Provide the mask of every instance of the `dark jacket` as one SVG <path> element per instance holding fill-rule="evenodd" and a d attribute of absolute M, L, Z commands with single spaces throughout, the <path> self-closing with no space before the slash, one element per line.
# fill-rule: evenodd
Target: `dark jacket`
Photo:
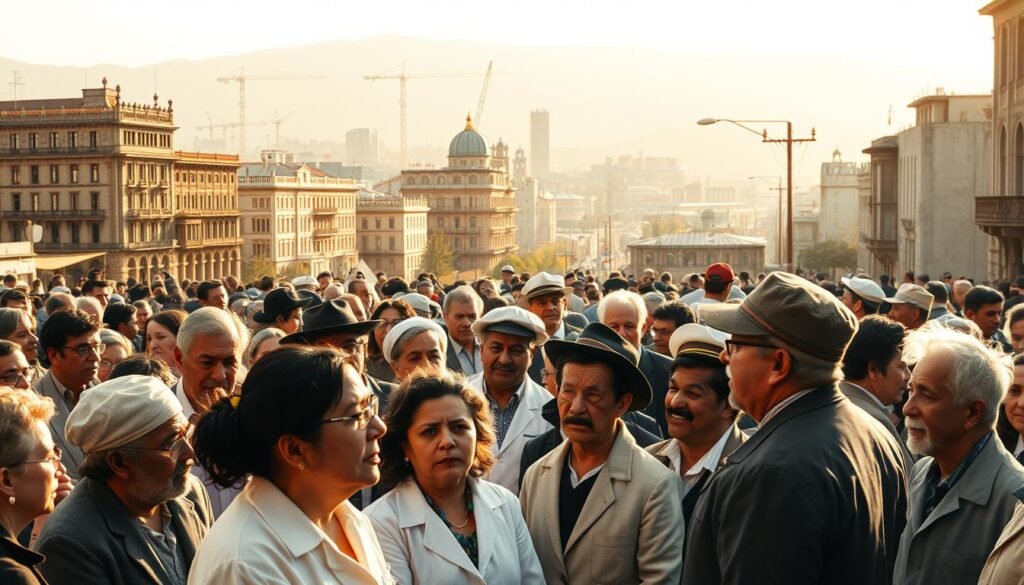
<path fill-rule="evenodd" d="M 538 348 L 534 353 L 531 363 L 528 369 L 528 374 L 531 379 L 538 384 L 543 385 L 541 378 L 540 373 L 544 368 L 544 361 Z M 563 320 L 565 332 L 564 341 L 575 341 L 578 337 L 582 329 L 573 326 Z"/>
<path fill-rule="evenodd" d="M 643 347 L 640 352 L 639 368 L 645 375 L 652 389 L 652 398 L 651 402 L 644 411 L 648 415 L 654 419 L 661 430 L 660 435 L 667 436 L 668 432 L 664 409 L 666 395 L 672 371 L 672 359 Z"/>
<path fill-rule="evenodd" d="M 785 585 L 889 585 L 907 510 L 907 474 L 897 442 L 882 426 L 869 419 L 833 385 L 815 389 L 784 408 L 732 454 L 706 484 L 692 515 L 687 538 L 682 583 Z"/>
<path fill-rule="evenodd" d="M 368 385 L 373 393 L 378 397 L 378 412 L 382 413 L 386 411 L 389 396 L 393 390 L 397 389 L 399 385 L 379 380 L 371 376 L 367 376 Z"/>
<path fill-rule="evenodd" d="M 51 585 L 88 585 L 92 584 L 131 585 L 169 582 L 170 578 L 141 531 L 138 520 L 130 516 L 123 504 L 104 482 L 87 478 L 82 480 L 50 516 L 40 536 L 36 547 L 46 558 L 40 569 Z M 196 549 L 212 523 L 212 512 L 205 489 L 197 478 L 188 473 L 189 486 L 185 495 L 165 502 L 172 517 L 173 529 L 186 562 L 186 574 L 196 553 Z"/>
<path fill-rule="evenodd" d="M 43 556 L 20 545 L 13 536 L 0 525 L 0 585 L 26 585 L 47 584 L 39 570 L 38 565 L 44 560 Z"/>
<path fill-rule="evenodd" d="M 518 484 L 521 488 L 524 475 L 530 466 L 563 442 L 562 436 L 560 432 L 560 420 L 557 409 L 557 401 L 553 398 L 542 407 L 541 416 L 555 427 L 527 442 L 522 452 Z M 640 412 L 632 411 L 624 414 L 622 420 L 639 447 L 645 448 L 662 440 L 657 427 L 653 419 Z"/>

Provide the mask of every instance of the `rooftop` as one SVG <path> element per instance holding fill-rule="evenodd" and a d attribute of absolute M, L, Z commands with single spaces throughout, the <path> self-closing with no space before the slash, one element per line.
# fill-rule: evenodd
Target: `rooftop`
<path fill-rule="evenodd" d="M 689 232 L 668 234 L 639 240 L 629 243 L 628 247 L 648 246 L 653 247 L 764 247 L 767 241 L 763 238 L 708 231 L 691 231 Z"/>

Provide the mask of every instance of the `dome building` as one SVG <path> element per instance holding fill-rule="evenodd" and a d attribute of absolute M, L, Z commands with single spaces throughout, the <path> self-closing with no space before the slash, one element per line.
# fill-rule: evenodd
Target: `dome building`
<path fill-rule="evenodd" d="M 501 140 L 492 147 L 484 136 L 474 128 L 471 117 L 467 115 L 465 129 L 454 136 L 449 145 L 448 166 L 441 169 L 417 169 L 403 170 L 401 174 L 401 191 L 403 196 L 424 196 L 430 209 L 428 216 L 428 234 L 445 234 L 451 243 L 455 256 L 455 268 L 460 271 L 476 271 L 481 274 L 488 273 L 505 257 L 517 251 L 515 189 L 511 182 L 508 148 Z"/>

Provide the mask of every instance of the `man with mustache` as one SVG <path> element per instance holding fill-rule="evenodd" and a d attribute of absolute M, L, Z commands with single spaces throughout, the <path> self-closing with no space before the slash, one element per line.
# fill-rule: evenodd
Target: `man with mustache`
<path fill-rule="evenodd" d="M 987 558 L 1024 495 L 1024 469 L 1003 446 L 994 431 L 1002 401 L 1012 379 L 1000 353 L 969 335 L 941 328 L 911 332 L 906 339 L 902 356 L 913 368 L 909 398 L 903 409 L 910 451 L 923 456 L 914 466 L 909 481 L 910 499 L 909 518 L 901 539 L 892 582 L 897 585 L 942 584 L 946 585 L 977 584 Z"/>
<path fill-rule="evenodd" d="M 40 568 L 47 582 L 53 585 L 76 585 L 84 582 L 129 585 L 153 583 L 184 585 L 197 548 L 213 521 L 208 497 L 200 482 L 189 473 L 194 455 L 187 438 L 188 424 L 179 402 L 165 385 L 152 376 L 126 376 L 101 383 L 85 393 L 67 420 L 67 438 L 86 455 L 80 469 L 84 478 L 48 518 L 36 546 L 46 559 Z"/>
<path fill-rule="evenodd" d="M 449 339 L 447 350 L 446 366 L 449 371 L 461 373 L 468 377 L 480 373 L 483 368 L 481 356 L 481 348 L 478 344 L 472 329 L 473 323 L 483 315 L 483 301 L 470 285 L 463 285 L 452 290 L 444 297 L 442 310 L 446 329 Z"/>
<path fill-rule="evenodd" d="M 546 390 L 527 377 L 527 369 L 534 350 L 546 342 L 547 338 L 543 322 L 533 314 L 519 307 L 498 307 L 475 322 L 471 332 L 481 342 L 482 372 L 466 380 L 469 385 L 483 394 L 490 406 L 496 440 L 492 448 L 495 462 L 486 478 L 517 494 L 523 448 L 529 440 L 551 429 L 552 425 L 543 418 L 541 411 L 550 398 Z"/>
<path fill-rule="evenodd" d="M 215 307 L 203 307 L 190 314 L 182 323 L 177 336 L 173 359 L 182 375 L 173 389 L 182 407 L 185 419 L 193 425 L 216 404 L 233 393 L 243 350 L 246 344 L 239 339 L 239 332 L 229 312 Z M 193 471 L 205 484 L 213 506 L 214 517 L 218 517 L 241 491 L 241 487 L 222 488 L 210 480 L 202 467 L 194 466 Z"/>
<path fill-rule="evenodd" d="M 683 489 L 682 507 L 685 522 L 689 521 L 703 486 L 726 457 L 747 440 L 735 423 L 738 411 L 730 405 L 729 377 L 718 355 L 725 349 L 724 336 L 705 326 L 691 323 L 683 325 L 675 331 L 670 342 L 670 349 L 674 355 L 673 370 L 664 400 L 666 416 L 670 438 L 645 449 L 681 476 Z"/>
<path fill-rule="evenodd" d="M 855 315 L 831 293 L 797 275 L 773 271 L 741 304 L 704 304 L 700 314 L 708 326 L 731 335 L 719 357 L 729 367 L 731 403 L 759 423 L 758 431 L 731 454 L 707 482 L 692 513 L 686 544 L 683 583 L 756 583 L 760 585 L 828 584 L 833 585 L 889 585 L 900 532 L 906 521 L 906 473 L 898 441 L 842 395 L 837 387 L 846 348 L 859 327 Z"/>
<path fill-rule="evenodd" d="M 559 390 L 557 402 L 562 431 L 568 439 L 529 468 L 524 477 L 520 499 L 526 523 L 536 547 L 547 583 L 613 583 L 620 585 L 647 583 L 679 583 L 685 529 L 681 508 L 681 477 L 638 446 L 620 419 L 625 412 L 642 410 L 652 397 L 649 383 L 637 366 L 639 359 L 637 349 L 604 324 L 592 323 L 584 329 L 576 342 L 549 339 L 544 349 L 555 365 Z"/>
<path fill-rule="evenodd" d="M 543 321 L 548 338 L 572 341 L 578 336 L 580 329 L 564 321 L 566 306 L 566 296 L 572 294 L 572 287 L 565 287 L 562 277 L 545 272 L 540 272 L 529 279 L 524 286 L 517 304 L 537 316 Z M 540 373 L 543 368 L 543 360 L 536 351 L 528 371 L 533 382 L 541 383 Z"/>

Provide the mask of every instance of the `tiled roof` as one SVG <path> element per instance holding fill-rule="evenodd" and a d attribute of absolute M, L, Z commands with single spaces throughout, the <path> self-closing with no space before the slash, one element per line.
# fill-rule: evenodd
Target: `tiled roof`
<path fill-rule="evenodd" d="M 627 245 L 631 247 L 647 246 L 656 247 L 727 247 L 750 246 L 765 246 L 767 242 L 763 238 L 716 232 L 700 231 L 691 231 L 691 232 L 667 234 L 650 238 L 634 241 Z"/>

